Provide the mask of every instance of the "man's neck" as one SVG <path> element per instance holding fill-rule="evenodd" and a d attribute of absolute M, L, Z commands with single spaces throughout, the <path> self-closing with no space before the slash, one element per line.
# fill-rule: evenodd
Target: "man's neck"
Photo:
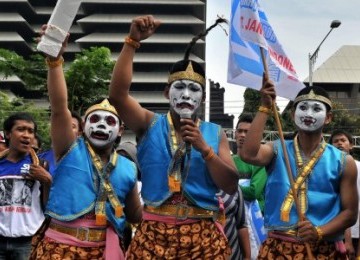
<path fill-rule="evenodd" d="M 305 156 L 310 157 L 312 153 L 316 150 L 320 143 L 322 139 L 322 132 L 313 132 L 309 133 L 303 132 L 299 132 L 298 135 L 298 141 L 301 148 Z"/>
<path fill-rule="evenodd" d="M 16 151 L 12 149 L 9 149 L 9 152 L 6 157 L 7 160 L 15 163 L 20 161 L 24 159 L 28 154 L 29 153 L 24 153 Z"/>
<path fill-rule="evenodd" d="M 170 111 L 171 118 L 175 131 L 178 132 L 180 131 L 181 124 L 180 123 L 180 117 L 175 111 L 171 110 Z"/>
<path fill-rule="evenodd" d="M 240 155 L 241 149 L 239 148 L 237 148 L 237 152 L 236 155 L 240 157 Z"/>

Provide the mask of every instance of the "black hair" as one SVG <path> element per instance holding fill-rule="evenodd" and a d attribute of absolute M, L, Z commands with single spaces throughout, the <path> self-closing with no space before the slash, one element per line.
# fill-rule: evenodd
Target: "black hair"
<path fill-rule="evenodd" d="M 71 115 L 73 119 L 74 118 L 78 121 L 79 129 L 80 132 L 83 132 L 82 123 L 83 121 L 79 113 L 75 111 L 71 111 Z"/>
<path fill-rule="evenodd" d="M 201 65 L 193 60 L 189 60 L 190 53 L 192 49 L 198 40 L 206 36 L 209 32 L 210 31 L 218 25 L 222 23 L 228 23 L 226 19 L 222 18 L 218 18 L 213 25 L 209 26 L 206 30 L 193 37 L 191 41 L 186 48 L 183 60 L 181 60 L 172 65 L 169 71 L 170 74 L 172 74 L 179 71 L 184 71 L 188 68 L 189 62 L 191 62 L 193 69 L 193 71 L 199 74 L 205 78 L 205 71 Z"/>
<path fill-rule="evenodd" d="M 239 124 L 243 122 L 249 123 L 251 124 L 253 120 L 253 116 L 250 114 L 243 114 L 239 116 L 238 121 L 236 125 L 236 128 L 234 129 L 237 129 Z"/>
<path fill-rule="evenodd" d="M 23 112 L 19 112 L 15 113 L 6 118 L 3 124 L 4 136 L 7 147 L 9 145 L 9 141 L 6 136 L 6 133 L 10 133 L 16 121 L 21 120 L 33 123 L 34 125 L 34 134 L 36 134 L 37 130 L 37 125 L 34 119 L 29 113 Z"/>
<path fill-rule="evenodd" d="M 344 130 L 338 129 L 339 130 L 334 130 L 331 135 L 328 142 L 330 144 L 334 143 L 333 142 L 333 138 L 338 135 L 345 135 L 348 140 L 350 144 L 354 144 L 353 136 L 351 134 Z"/>
<path fill-rule="evenodd" d="M 38 149 L 40 150 L 42 146 L 42 142 L 43 143 L 42 139 L 40 135 L 36 133 L 35 136 L 36 141 L 37 139 L 38 145 Z"/>

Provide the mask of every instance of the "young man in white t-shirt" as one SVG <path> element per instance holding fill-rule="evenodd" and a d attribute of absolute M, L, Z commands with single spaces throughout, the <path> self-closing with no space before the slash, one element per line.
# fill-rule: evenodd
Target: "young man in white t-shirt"
<path fill-rule="evenodd" d="M 345 235 L 345 244 L 348 255 L 350 259 L 354 259 L 355 255 L 360 256 L 359 239 L 359 216 L 356 223 L 356 224 L 346 230 Z M 354 141 L 351 134 L 343 130 L 335 130 L 332 134 L 329 140 L 329 143 L 341 150 L 349 154 L 353 148 Z M 355 160 L 356 166 L 357 166 L 358 174 L 359 176 L 360 168 L 360 161 Z M 358 193 L 360 189 L 360 179 L 358 176 L 357 181 Z"/>
<path fill-rule="evenodd" d="M 40 227 L 44 220 L 43 210 L 52 180 L 51 176 L 39 163 L 39 159 L 31 147 L 37 128 L 34 120 L 28 113 L 15 113 L 7 118 L 4 122 L 4 133 L 7 149 L 0 153 L 0 259 L 9 259 L 24 260 L 29 258 L 32 237 Z"/>

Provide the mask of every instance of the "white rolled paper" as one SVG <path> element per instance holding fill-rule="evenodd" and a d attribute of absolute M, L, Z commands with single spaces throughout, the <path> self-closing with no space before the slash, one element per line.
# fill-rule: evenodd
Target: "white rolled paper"
<path fill-rule="evenodd" d="M 81 0 L 58 0 L 56 5 L 48 22 L 48 27 L 37 46 L 37 50 L 41 51 L 53 57 L 57 57 L 61 49 L 62 45 L 71 26 L 81 3 Z"/>

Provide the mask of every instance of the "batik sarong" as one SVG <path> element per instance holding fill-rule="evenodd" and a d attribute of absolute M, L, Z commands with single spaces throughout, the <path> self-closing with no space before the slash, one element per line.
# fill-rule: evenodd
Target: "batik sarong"
<path fill-rule="evenodd" d="M 259 251 L 258 258 L 256 259 L 276 259 L 280 260 L 284 259 L 298 259 L 305 260 L 309 259 L 306 249 L 305 243 L 286 241 L 281 239 L 275 238 L 270 237 L 265 240 L 262 245 Z M 336 250 L 335 242 L 322 241 L 317 242 L 309 243 L 313 256 L 317 259 L 329 260 L 332 259 L 344 259 L 342 255 Z"/>
<path fill-rule="evenodd" d="M 81 247 L 70 245 L 59 243 L 50 239 L 44 238 L 38 245 L 35 251 L 33 251 L 30 259 L 43 259 L 41 260 L 54 259 L 83 259 L 104 260 L 104 255 L 105 245 L 101 247 Z"/>
<path fill-rule="evenodd" d="M 218 260 L 223 259 L 228 259 L 231 252 L 225 235 L 221 232 L 213 221 L 209 220 L 201 220 L 192 223 L 177 225 L 154 221 L 150 221 L 144 220 L 137 230 L 128 250 L 126 257 L 130 260 L 137 259 L 214 259 Z"/>

